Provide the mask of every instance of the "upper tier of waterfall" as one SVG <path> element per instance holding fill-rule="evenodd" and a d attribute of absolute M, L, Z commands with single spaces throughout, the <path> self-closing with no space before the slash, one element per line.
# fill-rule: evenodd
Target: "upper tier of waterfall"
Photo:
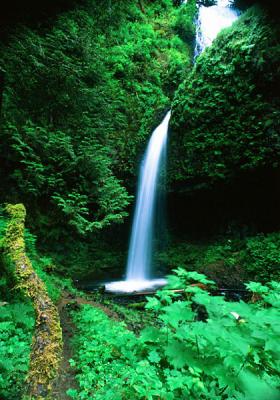
<path fill-rule="evenodd" d="M 195 57 L 196 57 L 207 47 L 211 45 L 213 41 L 221 30 L 232 25 L 232 24 L 238 17 L 240 13 L 238 10 L 231 5 L 231 1 L 227 0 L 218 0 L 216 5 L 208 7 L 202 5 L 199 9 L 199 12 L 197 22 L 196 38 Z"/>

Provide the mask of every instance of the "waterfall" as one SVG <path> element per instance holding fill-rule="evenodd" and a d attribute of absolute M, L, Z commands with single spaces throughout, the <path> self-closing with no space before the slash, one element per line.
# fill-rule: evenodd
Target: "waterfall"
<path fill-rule="evenodd" d="M 126 280 L 106 284 L 106 290 L 117 292 L 131 292 L 160 286 L 166 283 L 166 279 L 151 279 L 151 269 L 154 233 L 155 208 L 159 177 L 166 147 L 168 128 L 171 112 L 169 111 L 159 126 L 156 128 L 151 137 L 146 150 L 140 171 L 140 175 L 138 185 L 138 191 L 130 241 L 126 275 Z M 231 0 L 217 0 L 216 5 L 207 7 L 205 6 L 200 6 L 197 22 L 195 56 L 196 57 L 208 46 L 210 46 L 217 35 L 223 28 L 228 27 L 239 17 L 239 11 L 231 6 Z"/>
<path fill-rule="evenodd" d="M 208 7 L 204 6 L 200 6 L 199 11 L 197 22 L 195 54 L 195 58 L 207 47 L 211 45 L 213 41 L 221 30 L 232 25 L 232 24 L 238 17 L 240 13 L 237 9 L 231 6 L 231 0 L 218 0 L 216 5 L 210 6 Z"/>
<path fill-rule="evenodd" d="M 168 128 L 171 112 L 169 111 L 159 126 L 153 132 L 148 144 L 142 163 L 138 185 L 138 190 L 132 228 L 128 257 L 126 277 L 126 281 L 114 282 L 106 285 L 106 290 L 117 291 L 124 291 L 126 292 L 145 289 L 158 286 L 164 284 L 166 280 L 160 279 L 151 279 L 151 268 L 154 232 L 155 209 L 160 173 L 166 150 Z"/>
<path fill-rule="evenodd" d="M 151 278 L 151 261 L 153 234 L 154 209 L 161 162 L 166 148 L 168 125 L 171 114 L 170 110 L 160 125 L 156 128 L 151 137 L 144 157 L 139 180 L 139 191 L 137 197 L 136 206 L 133 223 L 132 232 L 129 249 L 126 280 L 131 281 L 144 281 Z"/>

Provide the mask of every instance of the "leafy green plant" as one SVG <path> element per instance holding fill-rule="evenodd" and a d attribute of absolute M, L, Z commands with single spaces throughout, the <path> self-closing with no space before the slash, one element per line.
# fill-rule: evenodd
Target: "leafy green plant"
<path fill-rule="evenodd" d="M 184 41 L 188 43 L 193 47 L 195 35 L 195 27 L 194 20 L 196 16 L 197 12 L 196 1 L 191 0 L 177 9 L 177 17 L 174 24 L 174 29 Z"/>
<path fill-rule="evenodd" d="M 279 279 L 280 275 L 280 256 L 279 252 L 280 248 L 279 239 L 280 236 L 278 232 L 266 235 L 259 235 L 255 237 L 249 238 L 246 242 L 246 249 L 244 253 L 244 263 L 246 263 L 248 270 L 254 278 L 255 280 L 259 280 L 263 282 L 273 279 Z"/>
<path fill-rule="evenodd" d="M 76 371 L 80 389 L 67 392 L 75 399 L 169 399 L 196 398 L 207 399 L 255 399 L 262 400 L 266 397 L 277 400 L 279 393 L 280 384 L 278 339 L 280 331 L 279 318 L 279 301 L 280 297 L 279 284 L 272 282 L 266 287 L 251 283 L 247 287 L 253 291 L 261 291 L 263 298 L 255 303 L 228 302 L 221 296 L 210 296 L 208 292 L 190 284 L 195 281 L 204 285 L 209 285 L 213 283 L 203 275 L 178 269 L 173 277 L 169 279 L 169 284 L 154 297 L 148 299 L 147 312 L 152 312 L 159 325 L 146 327 L 138 337 L 126 329 L 124 324 L 109 319 L 101 310 L 86 306 L 72 315 L 79 331 L 74 340 L 76 351 L 75 358 L 71 362 Z M 185 292 L 180 295 L 170 289 L 180 286 Z"/>
<path fill-rule="evenodd" d="M 28 371 L 31 341 L 34 325 L 34 312 L 31 305 L 22 301 L 15 303 L 2 305 L 0 302 L 0 394 L 1 398 L 9 400 L 18 400 L 22 395 L 24 387 L 24 381 Z"/>

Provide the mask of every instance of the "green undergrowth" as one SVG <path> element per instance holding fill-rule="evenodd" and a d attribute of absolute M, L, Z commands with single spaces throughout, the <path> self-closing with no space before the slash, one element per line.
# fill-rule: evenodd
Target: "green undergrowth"
<path fill-rule="evenodd" d="M 261 234 L 244 238 L 237 236 L 224 236 L 211 241 L 192 242 L 192 241 L 173 238 L 165 251 L 163 251 L 157 255 L 158 262 L 164 264 L 170 270 L 178 266 L 180 266 L 187 270 L 201 271 L 216 281 L 219 286 L 234 287 L 241 287 L 245 281 L 252 280 L 259 281 L 265 283 L 274 280 L 279 280 L 280 276 L 280 233 L 276 232 L 268 234 Z"/>
<path fill-rule="evenodd" d="M 30 363 L 25 383 L 24 394 L 26 398 L 38 398 L 38 400 L 48 396 L 51 389 L 51 383 L 57 372 L 59 366 L 62 347 L 62 335 L 58 311 L 48 294 L 45 284 L 38 276 L 26 252 L 25 237 L 24 238 L 26 210 L 23 204 L 7 204 L 5 210 L 8 221 L 4 239 L 3 252 L 3 265 L 9 272 L 15 283 L 12 287 L 16 295 L 20 296 L 24 299 L 30 299 L 35 313 L 35 328 L 33 334 L 32 345 L 30 355 Z"/>
<path fill-rule="evenodd" d="M 187 272 L 179 268 L 174 275 L 169 278 L 169 287 L 184 287 L 184 293 L 179 295 L 167 289 L 160 290 L 155 297 L 149 298 L 146 308 L 158 322 L 159 326 L 147 326 L 138 337 L 127 329 L 124 322 L 113 321 L 100 310 L 87 305 L 71 314 L 78 330 L 72 342 L 75 350 L 74 360 L 70 360 L 79 384 L 79 389 L 69 389 L 68 393 L 72 398 L 81 400 L 92 399 L 120 400 L 129 399 L 164 399 L 169 400 L 186 398 L 195 400 L 199 399 L 232 400 L 262 400 L 266 398 L 277 400 L 280 394 L 279 353 L 278 339 L 280 332 L 280 287 L 278 283 L 272 282 L 266 286 L 256 283 L 249 283 L 247 288 L 254 293 L 254 303 L 234 302 L 227 302 L 223 297 L 210 295 L 198 287 L 188 285 L 193 282 L 200 282 L 210 287 L 214 284 L 204 276 L 195 272 Z"/>
<path fill-rule="evenodd" d="M 30 359 L 32 338 L 34 334 L 35 322 L 35 312 L 33 307 L 24 290 L 20 289 L 20 282 L 16 279 L 14 267 L 13 263 L 7 262 L 7 258 L 1 254 L 0 265 L 0 398 L 4 400 L 19 400 L 26 392 L 26 379 L 30 371 Z M 34 236 L 25 229 L 24 233 L 24 244 L 32 262 L 32 266 L 38 275 L 46 285 L 49 296 L 55 303 L 59 300 L 62 290 L 74 291 L 70 280 L 60 278 L 55 276 L 52 276 L 45 270 L 51 266 L 51 260 L 40 256 L 36 249 L 36 241 Z M 5 244 L 7 239 L 6 232 L 7 224 L 11 223 L 8 219 L 6 214 L 2 211 L 0 217 L 0 245 Z M 17 233 L 18 225 L 14 224 L 14 228 L 13 232 Z M 45 301 L 42 297 L 38 301 Z M 40 336 L 38 340 L 42 340 Z M 50 365 L 52 360 L 49 360 Z M 1 252 L 3 251 L 2 245 Z"/>
<path fill-rule="evenodd" d="M 25 378 L 28 372 L 29 364 L 30 349 L 35 320 L 33 308 L 31 304 L 24 299 L 18 299 L 10 303 L 0 302 L 0 398 L 4 400 L 19 400 L 23 393 L 25 382 Z"/>
<path fill-rule="evenodd" d="M 8 271 L 4 267 L 1 253 L 0 264 L 0 398 L 4 400 L 17 400 L 21 398 L 24 390 L 25 380 L 29 367 L 29 360 L 31 344 L 35 321 L 34 311 L 30 302 L 25 298 L 19 295 L 15 289 L 11 285 L 11 277 Z M 0 249 L 2 254 L 2 248 L 7 222 L 3 215 L 1 208 L 0 221 Z"/>
<path fill-rule="evenodd" d="M 152 325 L 154 322 L 154 318 L 152 314 L 146 312 L 145 307 L 145 302 L 131 303 L 127 305 L 122 305 L 111 303 L 109 306 L 112 310 L 116 312 L 119 317 L 124 321 L 128 329 L 132 330 L 135 334 L 139 334 L 145 325 Z"/>
<path fill-rule="evenodd" d="M 37 239 L 35 235 L 30 232 L 26 227 L 24 233 L 24 239 L 27 253 L 37 274 L 42 279 L 46 286 L 49 295 L 53 302 L 57 303 L 61 296 L 63 290 L 76 294 L 79 292 L 74 288 L 72 278 L 66 278 L 56 274 L 56 266 L 54 260 L 50 257 L 40 254 L 36 246 Z M 12 271 L 9 270 L 9 266 L 7 265 L 1 269 L 0 276 L 0 295 L 4 296 L 7 298 L 13 298 L 10 294 L 15 282 L 12 276 Z M 2 244 L 5 236 L 5 232 L 7 225 L 7 218 L 1 207 L 0 210 L 0 251 L 2 251 Z"/>
<path fill-rule="evenodd" d="M 78 294 L 77 290 L 74 288 L 72 280 L 69 278 L 65 278 L 56 274 L 56 266 L 52 258 L 47 256 L 42 256 L 38 251 L 36 247 L 36 236 L 27 229 L 25 229 L 25 241 L 27 253 L 31 260 L 33 267 L 38 275 L 42 280 L 45 284 L 49 295 L 51 299 L 54 303 L 57 303 L 61 297 L 63 290 L 73 294 Z"/>

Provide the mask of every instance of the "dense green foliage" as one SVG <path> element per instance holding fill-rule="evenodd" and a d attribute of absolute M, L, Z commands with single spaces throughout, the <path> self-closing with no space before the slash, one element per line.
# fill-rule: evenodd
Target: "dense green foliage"
<path fill-rule="evenodd" d="M 54 272 L 56 269 L 53 258 L 40 255 L 36 246 L 36 236 L 27 229 L 24 230 L 24 239 L 27 253 L 31 261 L 35 271 L 45 284 L 49 295 L 53 302 L 57 303 L 61 295 L 62 290 L 66 289 L 70 292 L 75 292 L 74 288 L 73 288 L 71 279 L 64 278 L 61 276 L 58 277 Z M 13 300 L 13 295 L 17 296 L 17 292 L 13 290 L 17 283 L 14 276 L 14 268 L 8 263 L 3 263 L 1 258 L 0 269 L 0 299 Z M 7 224 L 7 217 L 4 212 L 0 210 L 0 251 L 3 251 L 2 247 L 4 243 Z"/>
<path fill-rule="evenodd" d="M 260 281 L 266 281 L 273 278 L 279 282 L 280 276 L 280 259 L 279 255 L 280 237 L 279 233 L 274 233 L 266 236 L 264 235 L 259 235 L 255 237 L 251 238 L 246 241 L 246 248 L 243 254 L 244 265 L 246 263 L 249 273 L 254 276 L 254 279 Z"/>
<path fill-rule="evenodd" d="M 49 296 L 54 303 L 58 302 L 61 296 L 63 290 L 68 290 L 71 294 L 76 292 L 72 284 L 72 280 L 55 274 L 57 268 L 56 267 L 53 259 L 50 257 L 40 255 L 36 246 L 36 239 L 35 235 L 30 233 L 29 229 L 25 229 L 25 240 L 26 250 L 29 257 L 32 263 L 32 265 L 37 274 L 40 278 L 45 284 Z"/>
<path fill-rule="evenodd" d="M 34 314 L 32 306 L 22 300 L 13 303 L 2 305 L 0 300 L 0 397 L 4 400 L 17 400 L 21 398 L 24 386 L 24 380 L 28 372 L 30 348 L 34 324 Z"/>
<path fill-rule="evenodd" d="M 27 208 L 29 229 L 24 228 L 25 206 L 7 206 L 14 220 L 7 223 L 0 209 L 0 251 L 4 253 L 0 271 L 0 399 L 19 400 L 25 391 L 37 398 L 38 393 L 48 396 L 50 380 L 58 369 L 62 344 L 60 322 L 64 324 L 64 358 L 60 377 L 65 388 L 69 376 L 66 359 L 73 350 L 70 365 L 78 383 L 67 392 L 74 400 L 182 400 L 277 400 L 280 396 L 280 353 L 278 344 L 280 331 L 280 232 L 273 232 L 269 221 L 266 229 L 251 228 L 259 217 L 256 213 L 248 226 L 239 213 L 231 213 L 230 219 L 216 206 L 221 217 L 215 226 L 210 204 L 226 193 L 225 187 L 234 183 L 242 197 L 251 173 L 266 180 L 271 174 L 279 182 L 280 71 L 279 67 L 280 39 L 279 21 L 270 13 L 257 6 L 249 10 L 230 28 L 222 32 L 212 46 L 201 55 L 193 68 L 194 20 L 198 5 L 213 5 L 214 0 L 192 0 L 133 1 L 61 0 L 50 7 L 50 19 L 40 16 L 37 22 L 17 27 L 8 35 L 4 26 L 5 39 L 0 46 L 0 94 L 1 108 L 0 153 L 1 202 L 24 202 Z M 162 272 L 176 268 L 176 274 L 169 276 L 168 286 L 145 302 L 121 306 L 104 299 L 101 291 L 91 298 L 78 295 L 69 280 L 60 276 L 72 275 L 79 279 L 87 274 L 95 280 L 100 276 L 113 279 L 124 266 L 128 226 L 119 226 L 127 218 L 132 201 L 139 162 L 150 133 L 172 102 L 173 109 L 170 148 L 170 207 L 184 228 L 181 236 L 175 231 L 167 248 L 155 256 Z M 207 293 L 216 286 L 243 287 L 247 280 L 247 301 L 229 302 L 226 298 Z M 199 222 L 203 228 L 198 241 L 192 240 L 189 214 L 193 214 L 196 235 Z M 209 220 L 214 236 L 207 237 L 204 214 Z M 252 0 L 235 0 L 246 8 Z M 201 193 L 206 195 L 205 203 L 197 202 Z M 38 253 L 34 231 L 41 245 Z M 197 208 L 201 214 L 200 220 L 193 211 Z M 26 300 L 26 295 L 33 299 L 33 306 Z M 68 342 L 73 330 L 72 349 Z M 25 21 L 25 15 L 19 15 L 19 21 Z M 42 15 L 49 8 L 43 4 Z M 28 390 L 23 388 L 27 377 Z M 59 303 L 60 315 L 54 303 Z M 182 289 L 179 293 L 169 289 Z"/>
<path fill-rule="evenodd" d="M 0 249 L 1 253 L 0 264 L 0 398 L 4 400 L 20 400 L 27 392 L 27 379 L 36 373 L 45 375 L 38 385 L 42 388 L 45 380 L 50 378 L 53 373 L 53 358 L 51 352 L 54 351 L 57 359 L 60 355 L 56 345 L 51 341 L 54 334 L 56 334 L 55 326 L 46 326 L 45 320 L 50 321 L 50 317 L 47 313 L 51 301 L 40 295 L 37 303 L 42 307 L 38 317 L 38 308 L 36 326 L 37 332 L 42 328 L 47 337 L 47 341 L 43 336 L 37 335 L 35 342 L 41 347 L 36 356 L 45 358 L 44 363 L 39 358 L 39 365 L 36 365 L 36 357 L 32 357 L 30 362 L 31 351 L 35 343 L 31 340 L 34 335 L 36 306 L 28 298 L 26 291 L 27 283 L 21 281 L 15 271 L 15 266 L 11 259 L 7 257 L 7 241 L 11 242 L 11 234 L 16 235 L 23 232 L 17 221 L 11 225 L 6 213 L 1 209 L 0 220 Z M 56 277 L 58 276 L 48 274 L 53 267 L 53 261 L 49 258 L 39 256 L 35 246 L 35 237 L 26 229 L 24 240 L 33 268 L 31 278 L 36 278 L 35 271 L 44 283 L 51 299 L 55 302 L 59 300 L 62 290 L 67 290 L 71 293 L 76 293 L 69 280 Z M 26 264 L 26 258 L 22 258 L 21 238 L 14 237 L 14 250 L 17 256 L 21 258 L 22 263 L 21 267 L 26 278 L 30 275 L 24 268 Z M 29 287 L 29 296 L 34 297 L 37 282 L 35 279 L 33 287 Z M 42 353 L 45 343 L 49 344 L 50 351 Z M 32 371 L 33 366 L 37 367 L 36 371 Z M 8 227 L 10 236 L 6 236 Z M 43 364 L 48 365 L 46 370 Z"/>
<path fill-rule="evenodd" d="M 274 280 L 278 281 L 280 278 L 280 235 L 278 232 L 265 235 L 249 236 L 245 238 L 241 238 L 237 236 L 224 237 L 210 241 L 204 241 L 191 242 L 186 239 L 185 241 L 172 239 L 165 250 L 157 255 L 158 262 L 166 266 L 169 270 L 180 266 L 190 271 L 200 271 L 215 280 L 220 287 L 240 287 L 247 280 L 253 280 L 265 283 Z"/>
<path fill-rule="evenodd" d="M 101 230 L 110 231 L 111 227 L 124 221 L 135 190 L 135 182 L 138 164 L 149 134 L 168 107 L 175 90 L 191 68 L 194 34 L 195 0 L 181 7 L 175 7 L 171 0 L 156 2 L 83 1 L 76 4 L 73 10 L 62 13 L 41 26 L 31 28 L 19 27 L 0 48 L 1 59 L 0 68 L 4 77 L 1 126 L 0 173 L 3 189 L 0 201 L 24 202 L 28 210 L 28 226 L 36 232 L 41 246 L 55 254 L 58 268 L 69 274 L 80 276 L 91 267 L 92 272 L 112 263 L 113 269 L 123 265 L 124 256 L 117 254 L 111 243 L 107 245 L 104 236 L 100 238 Z"/>
<path fill-rule="evenodd" d="M 166 0 L 157 4 L 147 3 L 143 11 L 137 2 L 89 2 L 73 11 L 60 15 L 51 26 L 42 30 L 21 29 L 11 39 L 9 45 L 1 48 L 1 67 L 5 75 L 5 80 L 2 109 L 1 164 L 6 168 L 1 177 L 8 189 L 4 197 L 10 199 L 23 199 L 34 218 L 32 223 L 40 228 L 49 239 L 55 239 L 66 232 L 84 234 L 106 227 L 115 222 L 122 222 L 127 213 L 126 209 L 131 199 L 122 180 L 135 175 L 139 153 L 159 115 L 169 103 L 169 98 L 191 64 L 191 49 L 181 39 L 193 40 L 193 28 L 191 22 L 196 11 L 194 0 L 178 11 L 173 5 L 172 1 Z M 181 21 L 188 14 L 189 20 Z"/>
<path fill-rule="evenodd" d="M 273 282 L 267 286 L 254 283 L 249 283 L 248 288 L 261 295 L 259 302 L 253 304 L 226 302 L 223 297 L 212 296 L 199 288 L 188 285 L 193 282 L 201 282 L 210 286 L 212 282 L 196 272 L 187 273 L 179 268 L 176 275 L 170 277 L 169 287 L 186 288 L 182 298 L 166 289 L 159 291 L 156 298 L 150 298 L 146 308 L 153 311 L 161 327 L 152 326 L 144 329 L 139 338 L 126 329 L 123 323 L 113 322 L 100 310 L 87 306 L 74 313 L 74 319 L 78 329 L 75 339 L 76 357 L 71 362 L 77 373 L 80 389 L 67 392 L 75 399 L 157 399 L 230 399 L 263 400 L 265 397 L 276 400 L 280 383 L 278 337 L 280 332 L 279 317 L 279 304 L 280 299 L 279 284 Z"/>
<path fill-rule="evenodd" d="M 179 88 L 173 105 L 172 124 L 173 128 L 172 161 L 171 179 L 175 181 L 188 181 L 186 190 L 190 190 L 210 186 L 216 181 L 229 180 L 243 171 L 251 171 L 265 166 L 276 169 L 279 167 L 279 127 L 280 123 L 279 102 L 279 67 L 280 39 L 279 22 L 274 20 L 262 9 L 256 7 L 249 10 L 230 28 L 221 33 L 210 48 L 206 49 L 198 59 L 192 73 Z"/>

